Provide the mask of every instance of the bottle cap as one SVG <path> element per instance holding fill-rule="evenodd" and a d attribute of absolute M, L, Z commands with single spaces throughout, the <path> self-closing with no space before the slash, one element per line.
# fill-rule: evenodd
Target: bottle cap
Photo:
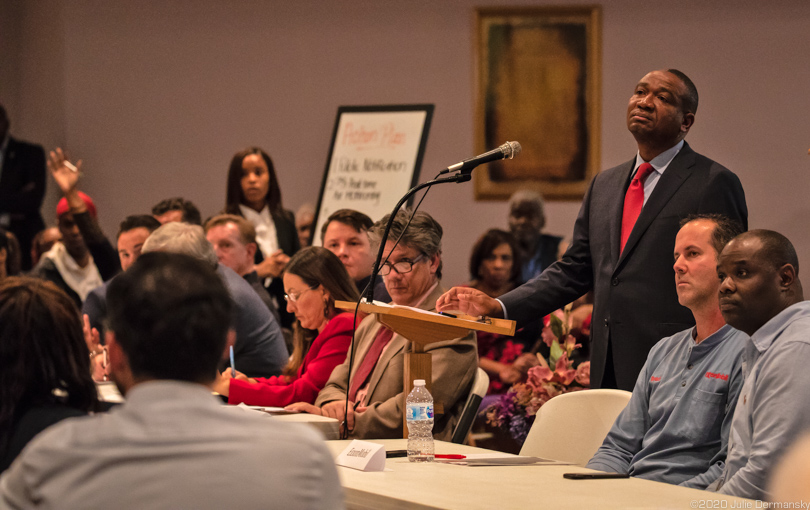
<path fill-rule="evenodd" d="M 414 380 L 414 386 L 425 386 L 425 380 L 421 379 L 416 379 L 418 380 Z"/>

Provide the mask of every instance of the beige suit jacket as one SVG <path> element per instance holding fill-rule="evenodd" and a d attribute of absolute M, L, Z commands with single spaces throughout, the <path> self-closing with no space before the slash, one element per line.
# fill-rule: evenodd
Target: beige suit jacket
<path fill-rule="evenodd" d="M 401 438 L 405 396 L 403 385 L 404 355 L 409 343 L 404 337 L 395 334 L 376 365 L 369 379 L 367 402 L 369 406 L 364 412 L 355 414 L 355 425 L 350 437 L 370 439 Z M 429 344 L 424 351 L 432 353 L 432 394 L 435 404 L 442 403 L 444 410 L 444 415 L 436 415 L 434 425 L 434 438 L 441 440 L 449 440 L 465 403 L 478 365 L 476 336 L 473 331 L 463 337 Z M 349 369 L 349 355 L 345 362 L 334 369 L 326 385 L 320 392 L 314 404 L 319 407 L 329 402 L 346 399 L 347 390 L 347 377 Z M 355 357 L 351 372 L 352 378 L 382 325 L 372 315 L 364 319 L 358 327 L 355 337 Z M 434 310 L 436 300 L 445 291 L 439 283 L 419 307 L 426 310 Z"/>

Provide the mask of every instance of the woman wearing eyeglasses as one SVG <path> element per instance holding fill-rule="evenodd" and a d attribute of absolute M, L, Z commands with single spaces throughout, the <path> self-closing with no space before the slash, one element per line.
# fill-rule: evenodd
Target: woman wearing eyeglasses
<path fill-rule="evenodd" d="M 293 352 L 281 376 L 266 378 L 249 378 L 237 371 L 233 378 L 229 368 L 217 379 L 213 390 L 228 397 L 228 403 L 267 406 L 284 406 L 294 402 L 313 402 L 336 366 L 344 361 L 351 341 L 353 313 L 339 311 L 335 307 L 335 301 L 358 301 L 359 295 L 354 283 L 340 260 L 327 249 L 320 247 L 308 247 L 298 252 L 288 263 L 282 276 L 288 312 L 293 313 L 296 319 L 293 328 Z"/>

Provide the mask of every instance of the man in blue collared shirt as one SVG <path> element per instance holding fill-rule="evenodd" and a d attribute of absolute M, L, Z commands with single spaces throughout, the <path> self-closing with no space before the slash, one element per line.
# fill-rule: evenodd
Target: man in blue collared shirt
<path fill-rule="evenodd" d="M 604 442 L 586 467 L 603 471 L 628 473 L 632 476 L 697 488 L 705 488 L 722 473 L 732 414 L 742 385 L 740 354 L 747 336 L 726 324 L 721 315 L 718 302 L 719 281 L 716 275 L 717 258 L 725 243 L 740 233 L 740 227 L 725 217 L 714 215 L 705 215 L 689 219 L 677 234 L 674 251 L 675 284 L 680 304 L 689 308 L 695 318 L 696 326 L 659 341 L 652 349 L 638 378 L 630 401 L 615 422 Z"/>
<path fill-rule="evenodd" d="M 720 281 L 720 308 L 725 321 L 752 336 L 743 350 L 742 369 L 745 380 L 733 418 L 726 467 L 717 484 L 720 493 L 765 500 L 767 479 L 776 462 L 784 451 L 810 423 L 810 400 L 807 395 L 810 382 L 810 303 L 804 300 L 798 273 L 798 259 L 794 248 L 788 239 L 773 231 L 755 230 L 739 236 L 729 243 L 720 255 L 717 271 Z"/>

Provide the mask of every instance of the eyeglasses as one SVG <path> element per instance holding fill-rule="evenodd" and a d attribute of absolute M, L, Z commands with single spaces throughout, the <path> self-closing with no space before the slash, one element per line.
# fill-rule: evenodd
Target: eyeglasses
<path fill-rule="evenodd" d="M 310 287 L 301 292 L 296 294 L 291 292 L 284 295 L 285 301 L 291 303 L 296 303 L 305 292 L 316 289 L 319 286 L 313 286 L 315 287 Z"/>
<path fill-rule="evenodd" d="M 426 254 L 422 253 L 412 261 L 405 259 L 392 264 L 386 263 L 380 267 L 379 275 L 386 276 L 390 274 L 392 269 L 398 274 L 403 274 L 411 272 L 414 264 L 415 264 L 426 258 Z"/>

